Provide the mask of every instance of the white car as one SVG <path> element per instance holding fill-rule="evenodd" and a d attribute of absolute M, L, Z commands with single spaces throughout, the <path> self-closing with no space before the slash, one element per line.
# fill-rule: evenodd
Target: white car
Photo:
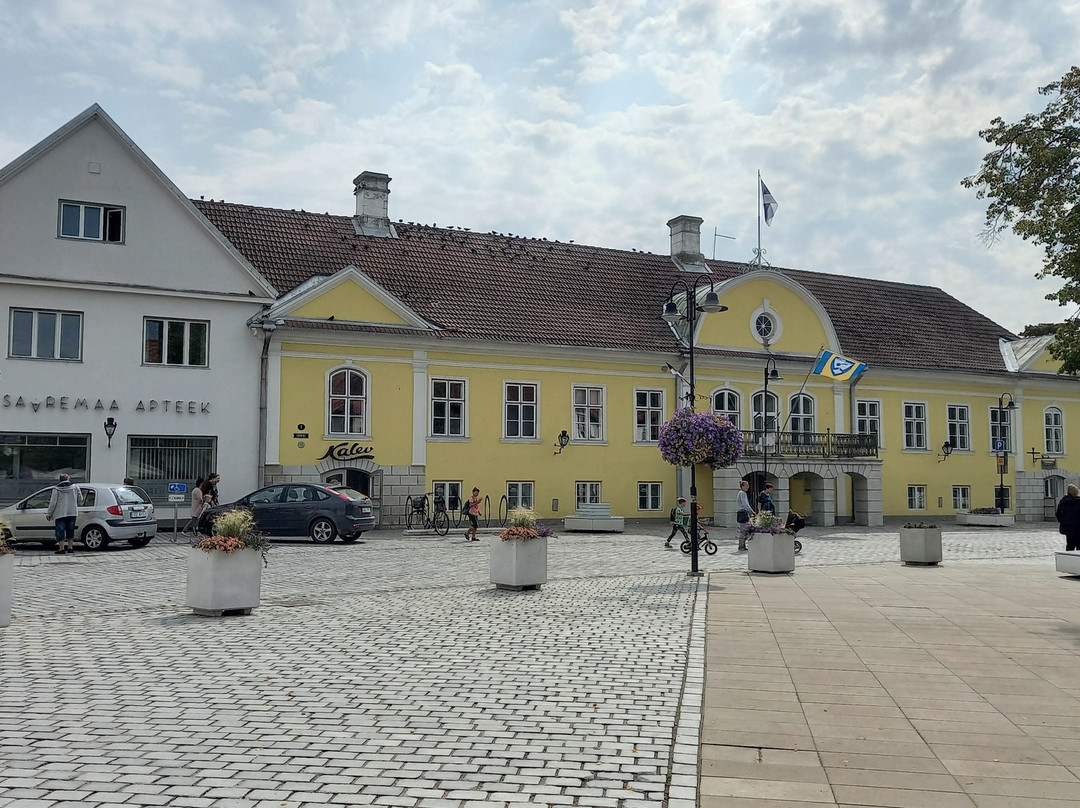
<path fill-rule="evenodd" d="M 144 547 L 156 535 L 157 525 L 154 506 L 149 496 L 140 487 L 117 484 L 85 483 L 74 483 L 78 489 L 79 512 L 76 523 L 75 535 L 89 550 L 100 550 L 112 541 L 125 541 L 134 547 Z M 9 539 L 15 543 L 37 542 L 47 546 L 55 545 L 55 522 L 45 518 L 54 486 L 49 486 L 0 511 L 0 519 L 6 526 Z"/>

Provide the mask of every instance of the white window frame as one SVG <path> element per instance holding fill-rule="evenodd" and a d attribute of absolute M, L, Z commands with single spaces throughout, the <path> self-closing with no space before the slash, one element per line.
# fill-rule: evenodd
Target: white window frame
<path fill-rule="evenodd" d="M 428 391 L 428 401 L 429 407 L 428 428 L 429 438 L 460 440 L 468 438 L 468 379 L 445 376 L 433 376 L 429 378 Z M 458 402 L 461 408 L 460 415 L 460 432 L 455 432 L 451 430 L 452 417 L 450 413 L 451 405 Z M 445 418 L 445 430 L 441 432 L 436 432 L 436 420 L 439 416 Z M 456 384 L 461 384 L 461 399 L 451 396 L 451 387 Z M 447 384 L 447 391 L 445 396 L 436 396 L 436 386 L 440 384 Z M 445 404 L 447 409 L 444 417 L 436 414 L 437 404 Z"/>
<path fill-rule="evenodd" d="M 82 312 L 18 307 L 11 307 L 9 311 L 9 326 L 8 357 L 14 359 L 24 359 L 73 362 L 82 361 L 83 338 L 84 330 L 84 316 Z M 14 354 L 16 314 L 31 315 L 30 354 Z M 42 328 L 42 315 L 51 315 L 56 318 L 53 327 L 52 356 L 37 355 Z M 78 325 L 77 356 L 60 356 L 64 331 L 65 321 L 70 324 L 73 320 Z"/>
<path fill-rule="evenodd" d="M 922 484 L 907 485 L 907 490 L 908 510 L 916 510 L 925 511 L 927 508 L 926 502 L 927 492 L 926 486 Z"/>
<path fill-rule="evenodd" d="M 762 345 L 775 345 L 779 340 L 783 332 L 783 323 L 777 311 L 767 303 L 756 308 L 751 314 L 749 320 L 749 327 L 752 338 Z M 763 315 L 768 316 L 772 324 L 772 333 L 765 337 L 760 334 L 757 327 L 759 318 Z"/>
<path fill-rule="evenodd" d="M 971 451 L 971 445 L 970 406 L 966 404 L 952 403 L 946 405 L 947 437 L 951 444 L 954 451 Z"/>
<path fill-rule="evenodd" d="M 57 236 L 63 239 L 119 244 L 126 243 L 126 210 L 125 206 L 61 199 L 58 203 Z M 78 233 L 64 233 L 65 219 L 65 208 L 77 208 L 79 214 Z M 111 239 L 109 223 L 111 217 L 119 217 L 119 236 Z M 95 218 L 98 235 L 87 235 L 91 215 Z"/>
<path fill-rule="evenodd" d="M 578 443 L 606 443 L 606 387 L 601 385 L 572 384 L 571 392 L 572 414 L 572 441 Z M 590 413 L 594 410 L 599 410 L 598 436 L 592 436 Z M 584 391 L 585 403 L 578 404 L 578 391 Z M 600 402 L 597 406 L 591 399 L 594 392 L 599 393 Z M 579 426 L 584 426 L 584 436 L 579 430 Z M 579 421 L 579 412 L 583 417 Z"/>
<path fill-rule="evenodd" d="M 741 410 L 741 394 L 734 389 L 725 387 L 713 391 L 711 395 L 712 412 L 727 417 L 737 428 L 742 429 Z M 717 397 L 723 397 L 723 407 L 717 408 Z"/>
<path fill-rule="evenodd" d="M 598 504 L 602 502 L 602 483 L 599 481 L 577 481 L 575 484 L 575 499 L 576 507 L 585 504 Z"/>
<path fill-rule="evenodd" d="M 970 486 L 966 485 L 954 485 L 952 488 L 952 497 L 953 509 L 959 511 L 965 511 L 970 510 Z"/>
<path fill-rule="evenodd" d="M 753 432 L 763 432 L 771 434 L 777 432 L 781 423 L 780 398 L 775 392 L 770 390 L 766 399 L 764 388 L 753 393 L 751 397 L 751 419 Z M 770 417 L 767 411 L 767 404 L 769 400 L 775 402 L 775 413 Z M 761 410 L 757 400 L 760 396 Z"/>
<path fill-rule="evenodd" d="M 535 481 L 506 481 L 506 492 L 509 510 L 519 507 L 527 508 L 531 510 L 535 508 Z M 527 488 L 528 493 L 525 492 Z"/>
<path fill-rule="evenodd" d="M 371 435 L 370 412 L 371 396 L 370 375 L 364 370 L 353 365 L 343 365 L 334 367 L 327 371 L 324 387 L 326 399 L 325 410 L 325 436 L 330 437 L 346 437 L 367 438 Z M 356 373 L 362 378 L 363 392 L 360 396 L 350 395 L 349 373 L 346 373 L 345 395 L 334 395 L 331 387 L 335 375 L 344 372 Z M 351 423 L 350 404 L 354 399 L 363 401 L 361 420 L 362 431 L 354 432 L 347 430 Z M 333 400 L 342 398 L 345 400 L 345 416 L 333 414 Z M 332 426 L 334 417 L 345 417 L 345 431 L 333 431 Z"/>
<path fill-rule="evenodd" d="M 998 453 L 994 448 L 995 442 L 1004 433 L 1003 438 L 1005 442 L 1005 453 L 1013 453 L 1013 446 L 1012 413 L 1017 412 L 1019 408 L 1015 406 L 1011 411 L 1008 407 L 999 409 L 995 404 L 989 407 L 989 432 L 990 440 L 989 447 L 991 453 Z M 999 414 L 1004 417 L 999 425 L 998 418 Z"/>
<path fill-rule="evenodd" d="M 924 401 L 903 401 L 902 405 L 903 425 L 903 445 L 904 451 L 927 451 L 929 447 L 928 438 L 929 431 L 928 414 L 928 404 Z M 917 410 L 915 408 L 921 408 L 921 416 L 917 415 Z M 916 445 L 921 436 L 922 445 Z M 912 413 L 909 417 L 909 407 L 912 408 Z M 913 428 L 909 431 L 909 422 Z M 917 428 L 921 423 L 921 431 Z"/>
<path fill-rule="evenodd" d="M 793 394 L 788 400 L 789 412 L 788 418 L 790 427 L 789 431 L 792 435 L 801 434 L 811 434 L 816 432 L 816 399 L 806 392 Z M 806 403 L 809 403 L 810 413 L 803 412 Z"/>
<path fill-rule="evenodd" d="M 209 368 L 210 332 L 210 321 L 147 316 L 143 318 L 143 341 L 142 364 L 149 367 Z M 202 364 L 191 363 L 192 325 L 205 326 L 204 347 L 204 360 Z M 149 343 L 148 328 L 151 323 L 159 323 L 162 330 L 161 343 L 161 361 L 157 362 L 151 361 L 149 357 Z M 171 326 L 176 324 L 182 325 L 183 333 L 181 337 L 183 359 L 178 363 L 169 362 L 168 357 L 170 352 Z"/>
<path fill-rule="evenodd" d="M 878 399 L 856 399 L 856 433 L 866 435 L 876 435 L 878 448 L 883 448 L 883 433 L 881 427 L 882 400 Z M 869 412 L 872 408 L 873 413 Z"/>
<path fill-rule="evenodd" d="M 649 481 L 638 481 L 638 504 L 637 508 L 639 511 L 658 512 L 663 510 L 664 503 L 663 496 L 663 487 L 661 482 Z"/>
<path fill-rule="evenodd" d="M 1051 455 L 1063 455 L 1065 452 L 1064 417 L 1062 408 L 1052 404 L 1044 409 L 1043 416 L 1044 454 Z M 1056 414 L 1056 423 L 1051 423 L 1051 419 Z"/>
<path fill-rule="evenodd" d="M 503 384 L 503 416 L 502 421 L 503 439 L 516 442 L 528 442 L 532 443 L 540 441 L 540 383 L 533 381 L 525 381 L 505 380 Z M 518 429 L 519 435 L 510 435 L 508 427 L 511 421 L 510 414 L 511 407 L 518 407 L 518 416 L 514 420 Z M 532 402 L 527 402 L 520 396 L 526 388 L 531 388 L 533 392 L 533 398 Z M 516 388 L 519 394 L 519 400 L 511 402 L 509 393 L 511 388 Z M 533 435 L 526 435 L 522 434 L 526 425 L 531 423 Z M 530 405 L 532 409 L 532 419 L 524 417 L 524 413 Z"/>
<path fill-rule="evenodd" d="M 432 488 L 432 508 L 434 508 L 434 500 L 441 495 L 448 510 L 460 510 L 461 504 L 464 500 L 463 481 L 460 480 L 446 481 L 433 481 Z M 457 493 L 455 498 L 454 492 L 455 488 Z"/>
<path fill-rule="evenodd" d="M 666 420 L 666 398 L 664 389 L 654 388 L 639 388 L 635 387 L 633 392 L 634 400 L 634 428 L 633 442 L 639 444 L 656 444 L 659 439 L 659 429 Z M 639 398 L 646 396 L 646 404 L 641 404 Z M 643 427 L 642 420 L 645 422 Z"/>

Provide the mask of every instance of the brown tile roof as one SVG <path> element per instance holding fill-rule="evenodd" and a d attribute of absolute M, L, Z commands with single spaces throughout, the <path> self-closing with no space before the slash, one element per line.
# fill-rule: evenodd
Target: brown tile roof
<path fill-rule="evenodd" d="M 397 239 L 355 235 L 351 217 L 192 199 L 193 203 L 282 294 L 315 275 L 332 275 L 351 263 L 429 321 L 447 330 L 445 337 L 676 353 L 679 347 L 659 313 L 675 281 L 683 275 L 669 256 L 396 222 Z M 874 365 L 994 372 L 1005 371 L 997 343 L 998 337 L 1015 338 L 1013 334 L 937 288 L 783 268 L 784 273 L 807 288 L 829 313 L 846 356 Z M 743 264 L 709 261 L 715 280 L 721 281 L 746 271 Z M 333 323 L 335 330 L 352 330 L 345 324 Z"/>

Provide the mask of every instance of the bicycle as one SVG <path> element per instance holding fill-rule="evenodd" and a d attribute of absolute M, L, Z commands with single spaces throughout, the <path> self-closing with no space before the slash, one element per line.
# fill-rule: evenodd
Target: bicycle
<path fill-rule="evenodd" d="M 407 497 L 407 514 L 406 525 L 409 530 L 423 529 L 427 530 L 434 529 L 437 534 L 445 536 L 449 532 L 450 521 L 443 496 L 433 496 L 434 506 L 433 511 L 429 512 L 429 502 L 428 495 L 426 494 L 418 498 Z"/>
<path fill-rule="evenodd" d="M 699 519 L 698 522 L 699 533 L 698 538 L 698 549 L 703 550 L 708 555 L 714 555 L 718 550 L 718 546 L 711 539 L 708 532 L 708 524 L 707 520 Z M 680 545 L 681 551 L 685 554 L 690 554 L 691 550 L 691 540 L 687 537 Z"/>

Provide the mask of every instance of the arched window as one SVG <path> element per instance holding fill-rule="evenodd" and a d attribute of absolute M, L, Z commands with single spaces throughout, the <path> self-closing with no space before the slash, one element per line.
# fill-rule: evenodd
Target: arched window
<path fill-rule="evenodd" d="M 1062 411 L 1056 407 L 1049 407 L 1044 410 L 1044 450 L 1046 454 L 1064 454 L 1063 418 Z"/>
<path fill-rule="evenodd" d="M 755 393 L 752 398 L 752 408 L 753 430 L 760 431 L 774 432 L 778 429 L 779 403 L 778 398 L 775 393 L 769 391 L 767 399 L 763 390 Z"/>
<path fill-rule="evenodd" d="M 714 392 L 712 400 L 712 409 L 714 413 L 725 416 L 730 421 L 737 427 L 741 429 L 741 402 L 739 394 L 736 391 L 728 389 L 725 389 Z"/>
<path fill-rule="evenodd" d="M 807 443 L 811 441 L 810 435 L 815 432 L 815 405 L 814 400 L 811 396 L 804 394 L 798 394 L 791 397 L 789 401 L 790 413 L 790 428 L 793 443 Z"/>
<path fill-rule="evenodd" d="M 342 368 L 331 372 L 328 381 L 328 434 L 337 435 L 367 435 L 367 406 L 368 387 L 366 376 L 363 372 L 353 368 Z"/>

